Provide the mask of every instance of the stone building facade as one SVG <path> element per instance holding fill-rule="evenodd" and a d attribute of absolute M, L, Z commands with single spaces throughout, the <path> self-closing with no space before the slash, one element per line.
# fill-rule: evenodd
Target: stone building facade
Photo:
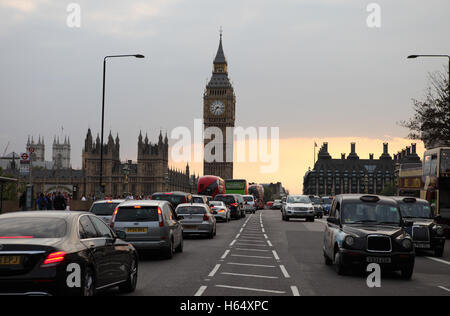
<path fill-rule="evenodd" d="M 340 194 L 354 193 L 369 194 L 380 194 L 386 186 L 395 182 L 395 162 L 388 151 L 388 143 L 383 144 L 383 153 L 378 159 L 374 159 L 374 155 L 370 154 L 369 159 L 361 159 L 356 152 L 356 143 L 351 143 L 351 151 L 349 155 L 342 154 L 340 159 L 333 159 L 328 152 L 328 143 L 324 143 L 318 154 L 318 159 L 313 170 L 309 170 L 304 176 L 303 189 L 304 194 L 310 195 L 327 196 L 332 196 Z"/>

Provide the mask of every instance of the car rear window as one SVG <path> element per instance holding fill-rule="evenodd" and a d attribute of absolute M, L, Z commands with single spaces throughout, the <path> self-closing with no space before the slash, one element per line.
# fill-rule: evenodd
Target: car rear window
<path fill-rule="evenodd" d="M 216 196 L 215 200 L 218 201 L 222 201 L 228 204 L 234 203 L 236 202 L 234 197 L 232 196 Z"/>
<path fill-rule="evenodd" d="M 155 222 L 159 221 L 158 211 L 158 207 L 143 207 L 137 208 L 133 207 L 119 207 L 118 212 L 115 219 L 116 222 Z"/>
<path fill-rule="evenodd" d="M 162 194 L 158 195 L 154 195 L 152 196 L 152 200 L 157 200 L 166 201 L 170 202 L 173 205 L 178 205 L 184 203 L 186 203 L 186 197 L 182 195 L 166 194 Z"/>
<path fill-rule="evenodd" d="M 204 199 L 200 197 L 193 197 L 193 202 L 195 203 L 199 203 L 203 204 L 204 203 Z"/>
<path fill-rule="evenodd" d="M 66 221 L 64 219 L 54 218 L 28 218 L 19 217 L 15 218 L 8 218 L 0 220 L 0 239 L 15 238 L 61 238 L 66 235 L 67 227 Z"/>
<path fill-rule="evenodd" d="M 106 203 L 102 203 L 94 204 L 91 209 L 91 212 L 96 215 L 101 216 L 112 216 L 113 213 L 115 209 L 119 204 L 120 203 L 114 203 L 104 202 Z"/>
<path fill-rule="evenodd" d="M 177 210 L 177 214 L 185 214 L 200 215 L 204 214 L 207 212 L 205 208 L 204 207 L 192 206 L 185 206 L 187 207 L 182 206 L 184 207 L 179 207 Z"/>
<path fill-rule="evenodd" d="M 244 200 L 248 202 L 253 202 L 254 198 L 253 200 L 253 197 L 244 197 Z"/>

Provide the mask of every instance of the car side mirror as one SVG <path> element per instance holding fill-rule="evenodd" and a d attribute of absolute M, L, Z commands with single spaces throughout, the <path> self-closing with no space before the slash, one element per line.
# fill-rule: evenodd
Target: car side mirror
<path fill-rule="evenodd" d="M 404 227 L 408 228 L 413 227 L 414 223 L 413 221 L 404 220 L 403 223 L 403 227 Z"/>
<path fill-rule="evenodd" d="M 119 239 L 125 240 L 127 235 L 126 235 L 125 231 L 116 231 L 116 234 Z"/>
<path fill-rule="evenodd" d="M 331 217 L 330 216 L 327 220 L 328 223 L 336 225 L 340 225 L 340 220 L 336 218 Z"/>

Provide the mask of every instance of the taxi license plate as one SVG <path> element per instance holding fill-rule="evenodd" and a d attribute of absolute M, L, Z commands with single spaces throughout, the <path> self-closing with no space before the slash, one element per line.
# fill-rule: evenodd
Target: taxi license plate
<path fill-rule="evenodd" d="M 188 226 L 190 225 L 182 227 L 187 230 L 196 230 L 199 228 L 196 226 Z"/>
<path fill-rule="evenodd" d="M 377 257 L 367 257 L 367 259 L 366 259 L 368 263 L 377 263 L 381 264 L 386 263 L 391 263 L 391 258 Z"/>
<path fill-rule="evenodd" d="M 126 231 L 128 233 L 147 233 L 147 228 L 133 227 L 135 228 L 127 228 Z"/>
<path fill-rule="evenodd" d="M 21 264 L 21 256 L 1 256 L 0 259 L 0 266 L 17 266 Z"/>
<path fill-rule="evenodd" d="M 420 249 L 429 249 L 430 247 L 430 245 L 428 244 L 419 243 L 415 243 L 414 246 L 415 248 Z"/>

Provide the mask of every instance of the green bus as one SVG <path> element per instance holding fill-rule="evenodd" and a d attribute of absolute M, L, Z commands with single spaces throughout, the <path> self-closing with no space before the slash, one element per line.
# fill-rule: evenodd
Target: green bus
<path fill-rule="evenodd" d="M 247 180 L 236 180 L 232 179 L 234 180 L 225 180 L 225 188 L 226 194 L 235 194 L 248 195 L 248 185 Z"/>

